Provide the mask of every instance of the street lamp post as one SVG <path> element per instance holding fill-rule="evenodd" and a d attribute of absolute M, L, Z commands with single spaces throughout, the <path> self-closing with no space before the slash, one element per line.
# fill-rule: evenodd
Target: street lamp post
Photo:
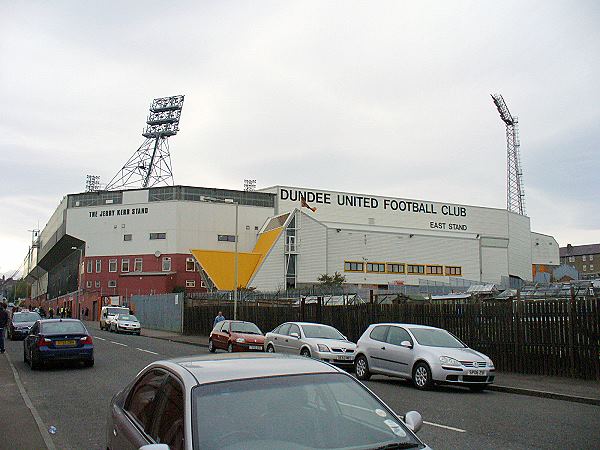
<path fill-rule="evenodd" d="M 83 251 L 81 248 L 77 247 L 71 247 L 71 250 L 78 250 L 80 255 L 78 266 L 77 275 L 77 282 L 76 303 L 77 313 L 76 318 L 80 319 L 79 293 L 80 289 L 80 283 L 81 267 L 83 259 Z"/>

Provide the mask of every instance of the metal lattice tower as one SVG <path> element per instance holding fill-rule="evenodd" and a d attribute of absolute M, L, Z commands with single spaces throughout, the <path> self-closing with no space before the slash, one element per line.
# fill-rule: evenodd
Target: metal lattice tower
<path fill-rule="evenodd" d="M 142 136 L 146 138 L 144 142 L 134 153 L 125 164 L 107 185 L 106 190 L 115 190 L 136 187 L 151 187 L 159 185 L 174 185 L 169 148 L 168 138 L 177 134 L 184 100 L 183 94 L 176 96 L 154 99 L 150 107 L 150 113 L 146 122 L 147 126 Z"/>
<path fill-rule="evenodd" d="M 492 99 L 498 110 L 501 118 L 506 126 L 507 150 L 507 210 L 525 215 L 525 196 L 523 184 L 523 175 L 520 154 L 520 144 L 518 128 L 518 117 L 512 116 L 501 94 L 492 94 Z"/>

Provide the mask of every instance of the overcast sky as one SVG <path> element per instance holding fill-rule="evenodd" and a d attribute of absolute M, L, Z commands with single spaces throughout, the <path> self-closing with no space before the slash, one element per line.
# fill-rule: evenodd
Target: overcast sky
<path fill-rule="evenodd" d="M 489 94 L 501 92 L 513 114 L 519 116 L 527 211 L 535 231 L 555 236 L 560 245 L 600 242 L 600 1 L 391 1 L 274 1 L 203 1 L 181 2 L 86 1 L 18 2 L 3 0 L 0 9 L 0 273 L 12 273 L 26 256 L 32 227 L 44 226 L 64 194 L 84 191 L 86 173 L 98 174 L 106 184 L 138 147 L 149 104 L 154 97 L 185 94 L 180 132 L 170 143 L 176 184 L 242 189 L 244 178 L 255 178 L 259 188 L 280 184 L 504 208 L 506 203 L 506 132 Z"/>

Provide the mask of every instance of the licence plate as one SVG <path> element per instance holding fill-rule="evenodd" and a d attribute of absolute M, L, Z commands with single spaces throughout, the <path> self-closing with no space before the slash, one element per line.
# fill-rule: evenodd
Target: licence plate
<path fill-rule="evenodd" d="M 342 360 L 346 361 L 348 360 L 352 360 L 352 356 L 338 356 L 337 358 L 338 360 Z"/>
<path fill-rule="evenodd" d="M 483 370 L 468 370 L 468 375 L 472 375 L 481 376 L 485 375 L 485 371 Z"/>
<path fill-rule="evenodd" d="M 55 346 L 73 346 L 76 344 L 75 340 L 58 340 L 60 341 L 55 341 Z"/>
<path fill-rule="evenodd" d="M 249 348 L 249 349 L 254 350 L 262 350 L 263 348 L 263 346 L 250 345 Z"/>

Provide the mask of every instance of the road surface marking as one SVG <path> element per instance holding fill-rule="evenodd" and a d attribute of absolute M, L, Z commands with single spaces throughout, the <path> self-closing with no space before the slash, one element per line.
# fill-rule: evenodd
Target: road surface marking
<path fill-rule="evenodd" d="M 158 353 L 148 350 L 139 348 L 135 348 L 140 351 L 149 353 L 155 355 L 159 355 Z"/>
<path fill-rule="evenodd" d="M 9 356 L 6 352 L 6 357 L 13 372 L 14 377 L 19 390 L 22 397 L 26 405 L 31 412 L 37 425 L 42 438 L 48 450 L 57 450 L 52 440 L 48 434 L 48 428 L 43 422 L 37 410 L 33 404 L 24 387 L 21 381 L 18 373 L 12 362 Z"/>
<path fill-rule="evenodd" d="M 127 345 L 125 344 L 113 341 L 108 341 L 114 344 L 123 346 L 127 347 Z"/>
<path fill-rule="evenodd" d="M 467 431 L 462 429 L 461 429 L 445 425 L 435 423 L 424 421 L 423 422 L 423 423 L 429 425 L 438 427 L 446 429 L 453 431 L 464 433 Z"/>
<path fill-rule="evenodd" d="M 106 340 L 105 338 L 97 337 L 98 336 L 93 336 L 95 340 L 96 339 L 104 341 Z"/>

